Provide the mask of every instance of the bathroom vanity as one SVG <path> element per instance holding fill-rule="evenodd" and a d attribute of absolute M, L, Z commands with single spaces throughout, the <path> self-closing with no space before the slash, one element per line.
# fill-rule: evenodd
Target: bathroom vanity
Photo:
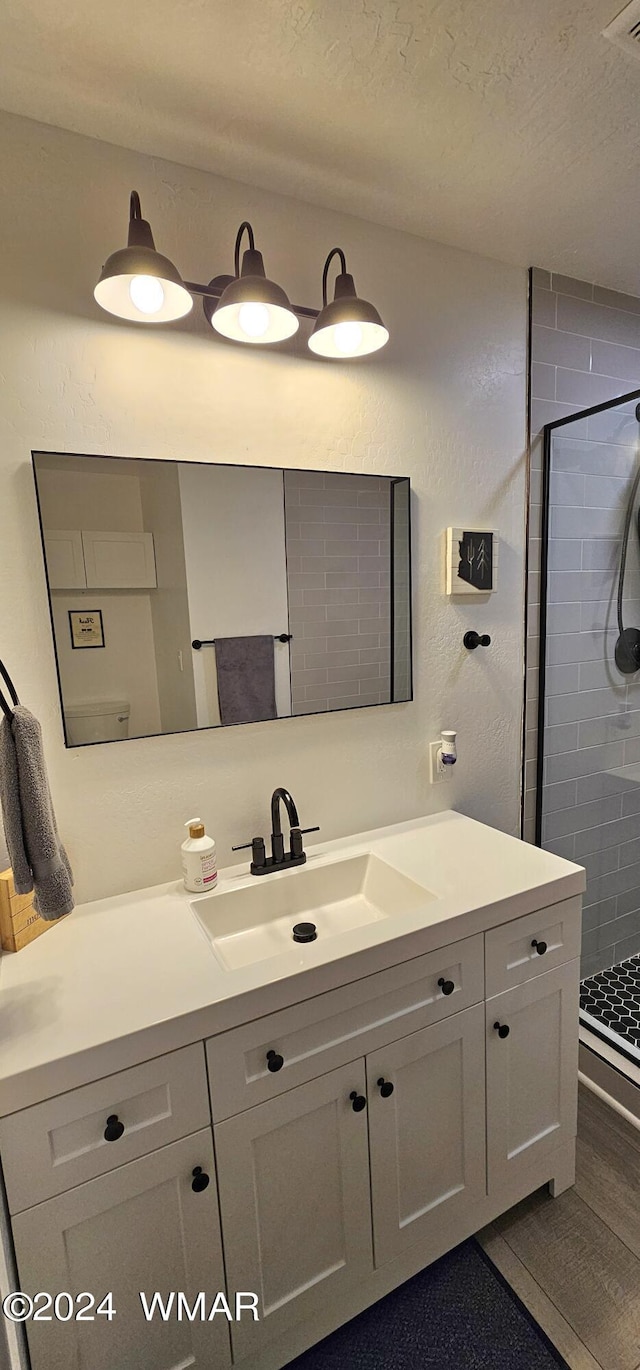
<path fill-rule="evenodd" d="M 582 869 L 452 812 L 315 847 L 305 867 L 256 880 L 243 867 L 224 872 L 216 892 L 194 900 L 175 884 L 86 905 L 29 949 L 0 963 L 5 1020 L 0 1081 L 0 1145 L 17 1269 L 16 1289 L 87 1295 L 81 1306 L 94 1319 L 26 1323 L 32 1370 L 221 1368 L 276 1370 L 545 1182 L 556 1195 L 574 1180 Z M 139 1293 L 184 1293 L 191 1306 L 203 1290 L 205 1316 L 145 1320 Z M 226 1291 L 232 1313 L 237 1292 L 257 1294 L 259 1317 L 206 1319 L 218 1291 Z M 286 928 L 305 912 L 318 923 L 317 941 L 294 945 Z M 110 1291 L 117 1316 L 95 1311 Z"/>

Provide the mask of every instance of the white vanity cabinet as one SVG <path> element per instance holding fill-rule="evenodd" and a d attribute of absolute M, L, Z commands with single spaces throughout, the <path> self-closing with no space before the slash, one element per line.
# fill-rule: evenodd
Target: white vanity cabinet
<path fill-rule="evenodd" d="M 236 1025 L 144 1062 L 0 1118 L 0 1141 L 20 1284 L 27 1292 L 112 1293 L 117 1318 L 26 1325 L 33 1370 L 113 1370 L 214 1370 L 276 1370 L 546 1182 L 556 1194 L 574 1182 L 581 898 L 577 896 L 490 927 L 461 914 L 453 942 L 451 922 L 430 950 L 291 1003 L 268 1014 L 236 1016 Z M 256 1294 L 260 1320 L 246 1314 L 229 1325 L 225 1317 L 145 1320 L 139 1292 L 226 1294 L 232 1311 L 237 1292 Z M 210 1182 L 193 1184 L 197 1166 Z"/>
<path fill-rule="evenodd" d="M 229 1322 L 221 1313 L 210 1322 L 170 1316 L 165 1322 L 158 1312 L 148 1321 L 139 1294 L 146 1294 L 148 1309 L 157 1290 L 165 1300 L 181 1291 L 192 1306 L 200 1291 L 207 1291 L 208 1308 L 216 1290 L 225 1290 L 211 1134 L 209 1128 L 120 1167 L 13 1217 L 13 1232 L 21 1287 L 33 1297 L 38 1291 L 67 1292 L 75 1298 L 87 1290 L 96 1300 L 89 1308 L 86 1299 L 78 1298 L 76 1308 L 83 1309 L 87 1320 L 56 1321 L 51 1307 L 41 1309 L 50 1321 L 30 1320 L 27 1331 L 32 1370 L 68 1370 L 74 1366 L 91 1370 L 161 1370 L 219 1370 L 230 1364 Z M 205 1189 L 193 1191 L 193 1171 L 198 1165 L 210 1181 Z M 113 1318 L 96 1311 L 107 1293 L 112 1293 Z M 62 1318 L 68 1316 L 67 1301 L 61 1300 Z"/>
<path fill-rule="evenodd" d="M 487 1076 L 487 1148 L 489 1194 L 497 1194 L 519 1174 L 524 1174 L 533 1160 L 551 1153 L 574 1136 L 578 1063 L 577 1004 L 579 989 L 579 962 L 573 961 L 525 982 L 486 1002 Z"/>
<path fill-rule="evenodd" d="M 251 1370 L 274 1370 L 305 1347 L 304 1326 L 319 1328 L 314 1340 L 430 1262 L 547 1180 L 559 1190 L 572 1183 L 576 1124 L 580 901 L 579 897 L 435 951 L 210 1039 L 207 1044 L 226 1269 L 231 1289 L 242 1282 L 261 1296 L 261 1322 L 232 1326 L 233 1361 Z M 484 981 L 502 992 L 486 997 Z"/>
<path fill-rule="evenodd" d="M 485 1081 L 484 1014 L 480 1004 L 393 1043 L 366 1057 L 371 1173 L 372 1215 L 376 1266 L 383 1265 L 419 1241 L 438 1254 L 442 1230 L 486 1195 L 485 1142 Z"/>
<path fill-rule="evenodd" d="M 243 1320 L 232 1327 L 234 1358 L 243 1359 L 277 1336 L 326 1307 L 348 1286 L 364 1279 L 373 1269 L 370 1206 L 365 1070 L 361 1060 L 291 1090 L 218 1125 L 214 1131 L 219 1177 L 221 1211 L 225 1234 L 225 1261 L 230 1288 L 260 1292 L 261 1322 Z"/>
<path fill-rule="evenodd" d="M 325 1307 L 341 1292 L 419 1241 L 436 1247 L 448 1222 L 486 1194 L 483 1005 L 477 1005 L 398 1041 L 218 1124 L 214 1129 L 227 1274 L 231 1286 L 261 1290 L 262 1322 L 232 1327 L 233 1354 L 240 1360 Z"/>
<path fill-rule="evenodd" d="M 180 1293 L 192 1304 L 200 1291 L 225 1291 L 216 1180 L 203 1043 L 196 1043 L 0 1118 L 0 1148 L 21 1288 L 32 1298 L 41 1291 L 69 1296 L 76 1301 L 71 1318 L 63 1296 L 60 1322 L 51 1307 L 39 1306 L 40 1317 L 29 1321 L 27 1330 L 32 1370 L 113 1370 L 183 1370 L 187 1366 L 203 1370 L 230 1365 L 229 1323 L 221 1313 L 210 1322 L 170 1316 L 166 1323 L 158 1313 L 147 1322 L 140 1295 Z M 112 1295 L 113 1318 L 96 1310 L 108 1293 Z M 92 1306 L 80 1297 L 85 1291 L 95 1298 Z"/>

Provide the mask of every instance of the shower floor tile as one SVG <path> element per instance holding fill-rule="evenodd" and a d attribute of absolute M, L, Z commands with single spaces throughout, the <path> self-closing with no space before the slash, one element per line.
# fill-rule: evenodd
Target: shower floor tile
<path fill-rule="evenodd" d="M 580 1017 L 586 1023 L 591 1023 L 608 1037 L 622 1039 L 635 1055 L 640 1056 L 640 955 L 637 955 L 582 981 L 580 989 Z"/>

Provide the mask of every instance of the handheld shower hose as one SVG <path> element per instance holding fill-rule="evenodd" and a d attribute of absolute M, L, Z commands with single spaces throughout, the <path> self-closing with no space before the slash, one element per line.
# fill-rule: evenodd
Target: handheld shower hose
<path fill-rule="evenodd" d="M 617 615 L 619 636 L 615 646 L 615 664 L 623 674 L 632 674 L 640 670 L 640 628 L 624 628 L 622 608 L 623 604 L 624 579 L 633 511 L 640 481 L 640 457 L 639 459 L 627 506 L 622 540 L 617 589 Z M 640 507 L 636 512 L 636 530 L 640 547 Z M 640 403 L 636 407 L 636 418 L 640 424 Z"/>

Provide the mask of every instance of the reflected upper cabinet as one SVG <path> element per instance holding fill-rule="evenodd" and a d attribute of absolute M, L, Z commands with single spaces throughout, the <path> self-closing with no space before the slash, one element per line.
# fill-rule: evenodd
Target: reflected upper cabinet
<path fill-rule="evenodd" d="M 66 741 L 67 746 L 406 701 L 412 699 L 410 486 L 408 479 L 345 473 L 34 452 L 33 458 Z"/>

